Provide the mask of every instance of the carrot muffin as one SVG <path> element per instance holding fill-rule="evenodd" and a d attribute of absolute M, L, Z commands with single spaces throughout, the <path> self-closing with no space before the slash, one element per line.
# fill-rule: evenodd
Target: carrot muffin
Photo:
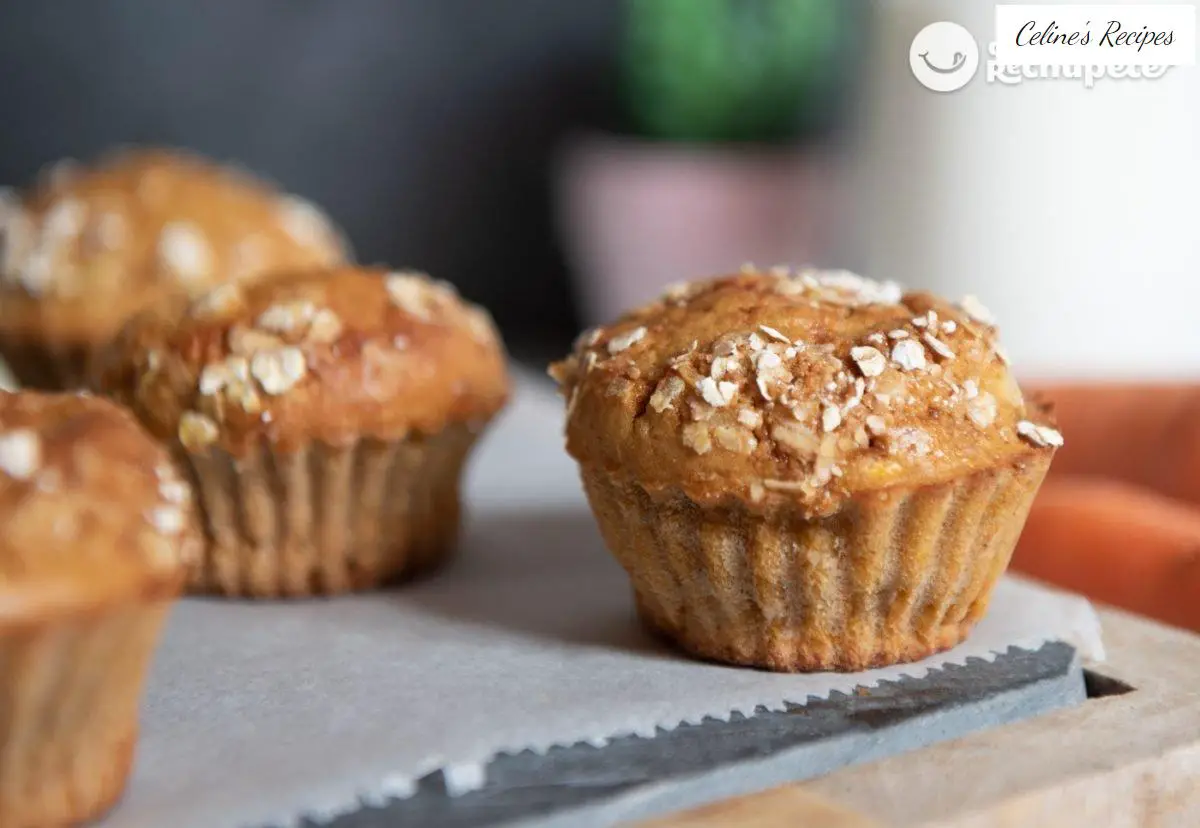
<path fill-rule="evenodd" d="M 193 302 L 182 317 L 151 312 L 131 322 L 114 349 L 114 361 L 101 380 L 104 390 L 129 405 L 155 435 L 171 444 L 195 480 L 208 538 L 207 552 L 189 578 L 192 591 L 266 597 L 346 592 L 396 580 L 441 562 L 454 541 L 459 521 L 459 478 L 469 451 L 483 428 L 504 404 L 508 390 L 503 348 L 487 313 L 461 300 L 450 287 L 414 273 L 344 268 L 282 276 L 247 286 L 225 285 Z"/>
<path fill-rule="evenodd" d="M 145 675 L 169 605 L 182 589 L 188 556 L 198 555 L 200 540 L 188 487 L 176 474 L 167 452 L 125 412 L 107 401 L 83 395 L 0 392 L 0 824 L 8 828 L 43 828 L 76 824 L 99 816 L 120 798 L 132 763 L 138 730 L 138 708 Z"/>
<path fill-rule="evenodd" d="M 567 449 L 580 465 L 584 487 L 607 545 L 630 575 L 639 613 L 650 626 L 700 657 L 782 671 L 855 670 L 921 658 L 959 643 L 985 611 L 993 585 L 1005 568 L 1035 493 L 1061 440 L 1046 413 L 1024 399 L 1006 364 L 990 315 L 974 298 L 955 304 L 842 272 L 747 269 L 743 273 L 671 289 L 665 297 L 579 339 L 571 357 L 551 367 L 568 400 Z"/>
<path fill-rule="evenodd" d="M 102 350 L 132 315 L 165 299 L 198 294 L 224 281 L 252 278 L 270 270 L 329 265 L 343 260 L 345 249 L 340 232 L 312 205 L 297 197 L 281 193 L 243 173 L 183 153 L 161 150 L 130 150 L 105 157 L 89 168 L 61 162 L 22 197 L 10 190 L 0 190 L 0 353 L 23 386 L 55 389 L 84 385 Z"/>

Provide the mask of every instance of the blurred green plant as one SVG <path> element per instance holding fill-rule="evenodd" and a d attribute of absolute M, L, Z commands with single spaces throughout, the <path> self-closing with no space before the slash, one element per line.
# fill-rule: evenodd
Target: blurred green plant
<path fill-rule="evenodd" d="M 795 140 L 823 119 L 822 108 L 829 106 L 830 85 L 836 76 L 841 14 L 848 0 L 626 0 L 626 25 L 620 58 L 623 101 L 631 129 L 645 139 L 688 143 L 783 143 Z"/>

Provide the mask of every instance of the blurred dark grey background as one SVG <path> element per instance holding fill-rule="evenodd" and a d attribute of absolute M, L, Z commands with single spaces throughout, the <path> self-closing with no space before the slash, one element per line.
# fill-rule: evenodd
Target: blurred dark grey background
<path fill-rule="evenodd" d="M 548 157 L 574 127 L 604 123 L 612 109 L 606 83 L 619 23 L 618 0 L 172 0 L 49 0 L 0 3 L 0 184 L 23 185 L 43 165 L 63 157 L 88 158 L 113 144 L 152 143 L 191 147 L 218 159 L 235 160 L 320 203 L 347 228 L 361 260 L 419 267 L 457 284 L 466 295 L 491 307 L 515 353 L 540 358 L 566 344 L 577 329 L 568 278 L 553 228 Z"/>

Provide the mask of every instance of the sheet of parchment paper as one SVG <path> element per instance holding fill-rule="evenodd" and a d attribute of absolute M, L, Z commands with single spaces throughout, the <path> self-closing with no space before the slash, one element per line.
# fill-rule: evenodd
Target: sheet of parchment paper
<path fill-rule="evenodd" d="M 105 828 L 212 828 L 291 824 L 304 815 L 326 817 L 411 790 L 416 778 L 445 768 L 448 787 L 462 791 L 481 783 L 484 764 L 496 754 L 636 733 L 648 736 L 685 722 L 795 703 L 977 657 L 988 657 L 1013 645 L 1034 647 L 1049 639 L 1067 640 L 1091 658 L 1102 658 L 1097 620 L 1088 603 L 1010 578 L 1000 586 L 989 614 L 966 644 L 917 664 L 848 675 L 782 675 L 701 663 L 677 655 L 641 631 L 633 615 L 625 576 L 605 552 L 580 492 L 574 467 L 561 448 L 561 408 L 547 386 L 524 377 L 512 408 L 489 435 L 470 473 L 467 493 L 470 516 L 458 557 L 448 570 L 384 594 L 287 604 L 186 600 L 174 612 L 147 689 L 136 769 L 124 802 L 102 823 Z"/>

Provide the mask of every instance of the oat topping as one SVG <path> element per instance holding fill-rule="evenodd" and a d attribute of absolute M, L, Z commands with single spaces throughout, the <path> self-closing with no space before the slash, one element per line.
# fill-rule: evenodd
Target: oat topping
<path fill-rule="evenodd" d="M 801 270 L 798 276 L 799 285 L 816 293 L 822 301 L 853 306 L 873 304 L 896 304 L 902 299 L 903 291 L 896 282 L 877 282 L 844 270 L 821 271 L 812 269 Z"/>
<path fill-rule="evenodd" d="M 739 427 L 722 425 L 715 428 L 712 433 L 712 437 L 721 448 L 740 454 L 750 454 L 757 446 L 757 440 L 753 434 L 747 430 Z"/>
<path fill-rule="evenodd" d="M 684 445 L 698 454 L 703 455 L 710 451 L 712 447 L 712 443 L 708 427 L 703 422 L 695 422 L 684 425 L 681 431 L 681 438 Z"/>
<path fill-rule="evenodd" d="M 901 339 L 893 347 L 891 357 L 893 361 L 906 371 L 916 371 L 926 368 L 926 359 L 924 350 L 918 342 L 910 339 Z"/>
<path fill-rule="evenodd" d="M 276 350 L 285 346 L 284 341 L 278 337 L 255 329 L 238 325 L 231 328 L 227 335 L 228 346 L 233 354 L 243 356 L 250 357 L 262 351 Z"/>
<path fill-rule="evenodd" d="M 160 534 L 173 536 L 182 532 L 185 525 L 184 515 L 177 507 L 168 505 L 154 508 L 147 513 L 147 519 Z"/>
<path fill-rule="evenodd" d="M 851 348 L 851 355 L 864 377 L 876 377 L 883 373 L 887 366 L 887 358 L 876 348 L 869 346 L 859 346 Z"/>
<path fill-rule="evenodd" d="M 955 462 L 974 463 L 993 449 L 979 432 L 988 431 L 999 441 L 1008 440 L 1015 417 L 1023 414 L 1024 401 L 1005 390 L 1006 377 L 995 363 L 995 332 L 975 326 L 934 297 L 918 293 L 904 298 L 895 289 L 841 272 L 777 270 L 759 274 L 757 282 L 732 278 L 677 287 L 667 293 L 673 299 L 632 312 L 618 336 L 601 327 L 578 337 L 572 357 L 551 369 L 567 393 L 569 421 L 580 416 L 580 387 L 590 375 L 596 391 L 621 402 L 594 404 L 631 406 L 638 424 L 631 439 L 677 439 L 690 454 L 712 457 L 719 475 L 735 454 L 754 457 L 753 476 L 741 483 L 760 502 L 768 491 L 793 492 L 806 502 L 830 504 L 864 479 L 883 480 L 952 456 Z M 722 331 L 710 316 L 688 317 L 685 302 L 714 291 L 702 312 L 733 323 Z M 758 303 L 775 326 L 753 319 Z M 623 352 L 640 342 L 635 360 Z M 860 320 L 845 307 L 863 308 Z M 865 306 L 892 303 L 894 308 Z"/>
<path fill-rule="evenodd" d="M 203 234 L 197 226 L 185 222 L 172 222 L 163 227 L 158 241 L 158 256 L 163 267 L 170 273 L 190 288 L 199 288 L 211 278 L 213 267 L 213 254 Z"/>
<path fill-rule="evenodd" d="M 968 295 L 963 297 L 959 304 L 960 309 L 972 319 L 983 324 L 991 326 L 995 324 L 995 317 L 991 312 L 978 298 L 973 295 Z"/>
<path fill-rule="evenodd" d="M 264 392 L 271 395 L 277 395 L 285 393 L 298 383 L 307 374 L 307 364 L 303 353 L 296 347 L 285 347 L 280 349 L 255 352 L 250 361 L 250 373 L 259 384 Z"/>
<path fill-rule="evenodd" d="M 31 429 L 19 429 L 0 434 L 0 469 L 10 477 L 20 480 L 28 480 L 39 470 L 41 462 L 41 445 L 39 435 Z"/>
<path fill-rule="evenodd" d="M 765 325 L 759 325 L 759 330 L 776 340 L 791 345 L 791 340 L 775 328 Z"/>
<path fill-rule="evenodd" d="M 303 245 L 313 247 L 326 243 L 332 234 L 331 226 L 322 211 L 306 199 L 293 195 L 287 195 L 281 198 L 279 208 L 279 217 L 281 226 L 294 240 Z"/>
<path fill-rule="evenodd" d="M 783 448 L 798 457 L 805 457 L 818 451 L 821 444 L 820 439 L 811 430 L 797 422 L 785 420 L 777 423 L 771 429 L 770 436 Z"/>
<path fill-rule="evenodd" d="M 615 354 L 627 349 L 643 339 L 647 332 L 645 327 L 637 327 L 623 334 L 616 336 L 608 342 L 607 349 L 610 354 Z"/>
<path fill-rule="evenodd" d="M 878 436 L 886 433 L 886 422 L 882 416 L 873 414 L 866 417 L 864 422 L 866 431 L 871 435 Z"/>
<path fill-rule="evenodd" d="M 468 330 L 477 343 L 485 345 L 494 344 L 496 337 L 495 325 L 490 314 L 484 309 L 474 305 L 467 305 L 465 309 Z"/>
<path fill-rule="evenodd" d="M 85 226 L 87 210 L 83 203 L 75 199 L 67 198 L 56 203 L 44 216 L 42 226 L 43 244 L 50 246 L 56 246 L 67 242 L 79 236 Z"/>
<path fill-rule="evenodd" d="M 681 395 L 685 388 L 685 382 L 677 376 L 669 376 L 660 382 L 654 393 L 649 400 L 649 404 L 652 409 L 659 413 L 672 407 L 676 399 Z"/>
<path fill-rule="evenodd" d="M 181 481 L 177 480 L 163 480 L 159 485 L 159 492 L 161 497 L 169 503 L 178 505 L 187 501 L 189 497 L 189 491 L 187 485 Z"/>
<path fill-rule="evenodd" d="M 393 304 L 406 312 L 423 321 L 431 321 L 441 306 L 456 299 L 456 294 L 452 286 L 444 282 L 434 282 L 425 274 L 414 271 L 395 271 L 384 276 L 385 288 Z"/>
<path fill-rule="evenodd" d="M 202 371 L 199 378 L 198 389 L 200 394 L 206 396 L 214 395 L 223 389 L 233 378 L 232 373 L 224 362 L 206 366 Z"/>
<path fill-rule="evenodd" d="M 287 334 L 299 331 L 310 323 L 316 312 L 316 306 L 310 301 L 296 301 L 272 305 L 259 315 L 256 322 L 258 328 L 274 333 Z"/>
<path fill-rule="evenodd" d="M 830 405 L 826 405 L 822 412 L 822 426 L 825 432 L 829 432 L 833 431 L 841 424 L 842 420 L 841 412 L 834 406 Z"/>
<path fill-rule="evenodd" d="M 915 427 L 902 427 L 890 432 L 891 447 L 895 452 L 910 453 L 919 457 L 927 455 L 932 450 L 932 436 L 923 429 Z"/>
<path fill-rule="evenodd" d="M 1034 445 L 1040 447 L 1061 447 L 1064 443 L 1061 433 L 1052 427 L 1040 425 L 1027 420 L 1022 420 L 1017 423 L 1016 429 L 1018 434 Z"/>
<path fill-rule="evenodd" d="M 342 321 L 331 309 L 318 307 L 311 301 L 295 301 L 272 305 L 259 315 L 255 324 L 259 330 L 279 335 L 282 339 L 273 337 L 269 340 L 251 340 L 240 345 L 242 349 L 258 346 L 258 350 L 280 347 L 284 339 L 294 341 L 302 338 L 305 343 L 324 344 L 336 341 L 343 331 Z"/>
<path fill-rule="evenodd" d="M 952 360 L 956 357 L 954 351 L 946 344 L 929 333 L 922 334 L 922 339 L 930 349 L 940 356 L 948 360 Z"/>
<path fill-rule="evenodd" d="M 760 428 L 763 422 L 762 414 L 752 409 L 744 408 L 739 410 L 737 417 L 738 422 L 744 426 L 753 430 Z"/>
<path fill-rule="evenodd" d="M 736 384 L 726 381 L 717 382 L 710 377 L 705 377 L 700 380 L 697 387 L 706 403 L 715 407 L 722 407 L 732 402 L 737 390 Z"/>
<path fill-rule="evenodd" d="M 305 338 L 308 343 L 327 344 L 336 341 L 342 334 L 344 327 L 341 319 L 331 310 L 327 308 L 321 308 L 316 311 L 311 320 Z"/>
<path fill-rule="evenodd" d="M 980 428 L 986 428 L 992 425 L 997 415 L 997 403 L 995 397 L 987 392 L 977 393 L 968 397 L 967 405 L 967 413 L 970 420 Z"/>
<path fill-rule="evenodd" d="M 243 300 L 241 290 L 236 284 L 228 283 L 219 286 L 202 295 L 193 302 L 189 309 L 191 315 L 197 319 L 220 319 L 234 314 L 241 308 Z"/>
<path fill-rule="evenodd" d="M 185 411 L 181 417 L 178 432 L 179 438 L 184 447 L 190 450 L 201 450 L 215 442 L 219 436 L 219 430 L 217 424 L 210 418 L 203 414 L 191 411 Z"/>

